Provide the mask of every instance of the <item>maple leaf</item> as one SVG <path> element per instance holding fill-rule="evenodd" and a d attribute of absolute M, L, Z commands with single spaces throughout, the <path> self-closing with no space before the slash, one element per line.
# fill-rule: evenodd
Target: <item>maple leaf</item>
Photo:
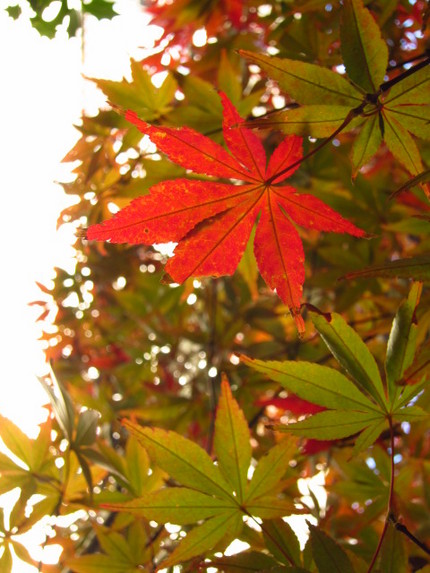
<path fill-rule="evenodd" d="M 301 511 L 294 502 L 294 495 L 286 491 L 286 483 L 283 478 L 289 469 L 291 460 L 297 448 L 297 441 L 293 438 L 282 439 L 253 465 L 254 471 L 250 480 L 248 475 L 252 460 L 251 434 L 245 414 L 233 396 L 228 379 L 223 375 L 215 421 L 213 447 L 216 464 L 202 447 L 175 432 L 153 427 L 146 427 L 124 420 L 123 425 L 136 439 L 158 468 L 177 482 L 178 487 L 163 487 L 156 491 L 148 491 L 131 500 L 119 503 L 103 504 L 104 508 L 115 511 L 123 511 L 162 523 L 168 522 L 180 525 L 189 525 L 199 522 L 177 546 L 157 570 L 187 561 L 214 548 L 224 548 L 240 535 L 243 528 L 243 516 L 263 519 L 265 531 L 267 520 L 275 520 Z M 288 554 L 288 562 L 294 564 L 293 557 Z"/>
<path fill-rule="evenodd" d="M 114 243 L 147 244 L 177 242 L 174 255 L 168 262 L 165 269 L 175 282 L 181 283 L 190 277 L 232 275 L 240 261 L 256 219 L 260 215 L 255 235 L 254 250 L 260 273 L 269 287 L 275 290 L 294 316 L 299 332 L 304 332 L 304 324 L 300 314 L 300 308 L 304 278 L 304 254 L 301 240 L 293 222 L 306 228 L 350 234 L 361 238 L 366 234 L 313 195 L 297 193 L 295 188 L 282 184 L 299 166 L 302 155 L 302 138 L 294 135 L 285 137 L 267 162 L 263 145 L 258 136 L 242 125 L 244 121 L 226 95 L 220 93 L 224 109 L 223 132 L 225 141 L 231 153 L 207 137 L 189 128 L 173 128 L 151 125 L 139 119 L 134 111 L 126 111 L 125 117 L 152 140 L 172 161 L 197 173 L 236 181 L 229 183 L 184 179 L 163 181 L 151 188 L 149 195 L 137 198 L 108 221 L 89 227 L 86 237 L 91 240 L 108 240 Z"/>
<path fill-rule="evenodd" d="M 340 46 L 346 74 L 342 75 L 332 70 L 312 63 L 269 56 L 244 50 L 239 52 L 267 73 L 299 105 L 294 108 L 276 112 L 269 116 L 252 120 L 253 127 L 276 128 L 288 133 L 330 139 L 342 132 L 353 131 L 357 134 L 353 143 L 351 155 L 354 176 L 375 155 L 383 142 L 396 160 L 413 176 L 419 176 L 424 170 L 420 152 L 414 137 L 428 139 L 430 115 L 430 70 L 428 58 L 386 81 L 389 51 L 377 22 L 362 0 L 344 0 L 340 14 Z M 430 185 L 422 185 L 424 191 L 430 199 Z"/>
<path fill-rule="evenodd" d="M 388 340 L 385 364 L 385 385 L 376 360 L 356 331 L 351 328 L 339 314 L 322 314 L 314 311 L 310 313 L 314 326 L 340 366 L 349 374 L 349 379 L 338 370 L 306 361 L 264 361 L 241 356 L 243 363 L 278 383 L 289 392 L 306 401 L 321 407 L 320 411 L 296 422 L 274 426 L 276 430 L 288 432 L 306 438 L 329 441 L 347 438 L 356 435 L 353 452 L 354 456 L 371 446 L 393 422 L 404 421 L 419 422 L 429 417 L 429 413 L 414 403 L 413 397 L 418 395 L 427 381 L 425 376 L 421 378 L 419 383 L 405 386 L 404 383 L 410 375 L 410 368 L 422 372 L 428 358 L 425 353 L 416 357 L 417 328 L 415 314 L 422 293 L 422 284 L 417 282 L 412 285 L 408 297 L 400 306 L 394 319 Z"/>
<path fill-rule="evenodd" d="M 285 409 L 296 415 L 313 414 L 326 410 L 326 408 L 319 406 L 308 401 L 304 400 L 293 394 L 290 394 L 286 397 L 275 397 L 264 399 L 260 399 L 256 401 L 256 405 L 263 406 L 273 406 L 277 409 L 285 411 Z"/>

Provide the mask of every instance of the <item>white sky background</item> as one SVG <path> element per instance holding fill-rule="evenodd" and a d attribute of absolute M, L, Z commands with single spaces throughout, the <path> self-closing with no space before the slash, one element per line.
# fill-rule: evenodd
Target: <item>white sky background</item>
<path fill-rule="evenodd" d="M 56 221 L 59 213 L 67 204 L 68 199 L 60 187 L 52 182 L 70 177 L 70 166 L 59 163 L 80 135 L 72 126 L 78 123 L 82 108 L 93 114 L 105 99 L 92 85 L 85 84 L 81 74 L 118 80 L 129 73 L 129 57 L 140 57 L 138 47 L 150 42 L 150 34 L 144 30 L 147 19 L 142 13 L 137 0 L 121 0 L 115 3 L 120 17 L 99 22 L 91 17 L 87 18 L 85 28 L 85 63 L 82 67 L 80 38 L 68 39 L 64 33 L 51 40 L 41 37 L 24 18 L 14 22 L 4 10 L 9 1 L 0 0 L 0 91 L 1 131 L 0 135 L 1 213 L 0 235 L 1 249 L 0 299 L 2 304 L 0 345 L 1 373 L 0 413 L 10 418 L 33 436 L 38 423 L 45 418 L 40 405 L 46 401 L 44 392 L 35 377 L 46 370 L 42 351 L 37 339 L 40 331 L 34 322 L 41 309 L 29 306 L 27 302 L 42 298 L 34 282 L 49 283 L 53 267 L 73 268 L 73 228 L 64 228 L 56 233 Z M 32 573 L 36 570 L 21 563 L 13 570 L 17 573 Z M 40 556 L 32 550 L 33 558 Z"/>

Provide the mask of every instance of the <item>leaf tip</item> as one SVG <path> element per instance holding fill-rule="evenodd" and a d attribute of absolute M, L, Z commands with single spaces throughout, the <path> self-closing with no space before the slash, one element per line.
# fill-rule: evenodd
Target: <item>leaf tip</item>
<path fill-rule="evenodd" d="M 240 362 L 242 362 L 248 365 L 250 365 L 253 361 L 253 359 L 245 355 L 241 354 L 242 355 L 239 355 Z"/>
<path fill-rule="evenodd" d="M 229 381 L 226 374 L 223 372 L 221 375 L 221 385 L 222 393 L 225 394 L 231 394 L 231 389 Z"/>
<path fill-rule="evenodd" d="M 119 420 L 121 421 L 120 422 L 121 426 L 130 430 L 130 429 L 132 426 L 131 422 L 127 418 L 123 418 Z"/>
<path fill-rule="evenodd" d="M 169 285 L 178 284 L 178 282 L 172 278 L 172 277 L 169 273 L 165 272 L 164 272 L 160 280 L 160 283 L 165 285 Z"/>

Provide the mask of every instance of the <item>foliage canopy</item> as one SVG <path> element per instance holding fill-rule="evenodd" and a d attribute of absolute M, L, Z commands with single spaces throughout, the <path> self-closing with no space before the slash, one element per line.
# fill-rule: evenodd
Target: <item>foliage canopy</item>
<path fill-rule="evenodd" d="M 59 222 L 83 226 L 76 244 L 76 269 L 71 275 L 58 268 L 53 290 L 41 285 L 41 322 L 47 319 L 53 300 L 57 310 L 54 325 L 43 334 L 53 375 L 41 381 L 48 394 L 50 415 L 37 440 L 30 440 L 5 417 L 0 420 L 2 439 L 14 456 L 0 455 L 0 494 L 19 486 L 22 492 L 8 522 L 0 518 L 1 569 L 11 570 L 12 553 L 33 564 L 18 537 L 46 515 L 60 517 L 81 510 L 71 530 L 55 521 L 49 537 L 64 548 L 58 566 L 39 565 L 39 571 L 101 572 L 184 571 L 327 573 L 430 572 L 430 422 L 429 418 L 430 330 L 430 206 L 429 133 L 430 109 L 429 4 L 423 1 L 303 0 L 228 0 L 155 2 L 146 2 L 153 23 L 164 30 L 153 51 L 141 62 L 131 61 L 132 81 L 94 80 L 111 104 L 93 117 L 82 117 L 81 138 L 64 160 L 77 162 L 75 180 L 63 188 L 79 201 L 61 214 Z M 303 494 L 299 481 L 324 475 L 326 498 Z"/>

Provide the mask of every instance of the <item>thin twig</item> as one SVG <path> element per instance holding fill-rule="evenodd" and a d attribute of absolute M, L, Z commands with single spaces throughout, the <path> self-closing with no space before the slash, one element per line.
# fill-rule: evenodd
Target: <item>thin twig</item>
<path fill-rule="evenodd" d="M 389 416 L 390 444 L 391 453 L 390 460 L 390 480 L 388 502 L 387 514 L 382 532 L 376 549 L 368 569 L 367 573 L 371 573 L 380 552 L 388 527 L 393 512 L 392 509 L 394 497 L 394 481 L 395 477 L 394 472 L 395 472 L 394 455 L 394 430 L 391 418 Z"/>
<path fill-rule="evenodd" d="M 215 425 L 215 421 L 217 401 L 217 387 L 216 382 L 218 375 L 214 377 L 209 376 L 209 371 L 211 367 L 215 366 L 214 362 L 216 351 L 216 322 L 218 295 L 217 291 L 218 287 L 217 279 L 212 279 L 209 288 L 209 329 L 208 352 L 208 389 L 210 405 L 210 421 L 207 448 L 208 453 L 211 453 L 213 444 Z"/>
<path fill-rule="evenodd" d="M 411 75 L 430 64 L 430 57 L 426 57 L 423 61 L 405 71 L 394 78 L 386 82 L 382 83 L 379 89 L 379 93 L 383 93 L 388 90 L 396 84 L 402 81 Z"/>
<path fill-rule="evenodd" d="M 430 555 L 430 549 L 427 544 L 421 541 L 414 536 L 405 525 L 398 522 L 397 521 L 394 515 L 389 515 L 389 521 L 393 524 L 394 528 L 408 537 L 408 538 L 428 555 Z"/>
<path fill-rule="evenodd" d="M 361 114 L 368 100 L 364 100 L 357 108 L 350 110 L 340 126 L 328 137 L 306 154 L 269 178 L 264 182 L 267 186 L 271 185 L 274 181 L 292 169 L 296 167 L 306 160 L 314 155 L 329 143 L 342 131 L 348 126 L 350 122 Z"/>
<path fill-rule="evenodd" d="M 397 63 L 395 65 L 387 67 L 387 71 L 391 71 L 397 69 L 402 68 L 403 66 L 422 59 L 430 56 L 430 49 L 427 49 L 422 53 Z"/>

